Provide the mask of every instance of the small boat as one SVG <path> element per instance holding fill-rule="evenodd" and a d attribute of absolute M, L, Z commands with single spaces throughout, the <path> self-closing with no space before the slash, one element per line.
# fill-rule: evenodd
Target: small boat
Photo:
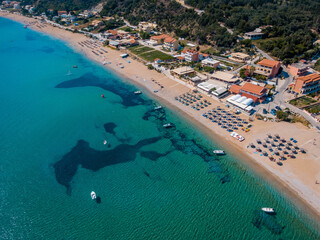
<path fill-rule="evenodd" d="M 73 68 L 78 68 L 78 66 L 74 65 Z"/>
<path fill-rule="evenodd" d="M 101 94 L 101 98 L 104 98 L 104 94 Z"/>
<path fill-rule="evenodd" d="M 162 106 L 157 106 L 153 108 L 155 109 L 153 110 L 157 110 L 162 109 Z"/>
<path fill-rule="evenodd" d="M 173 127 L 173 124 L 171 123 L 167 123 L 162 126 L 165 128 L 169 128 Z"/>
<path fill-rule="evenodd" d="M 260 209 L 262 210 L 262 211 L 269 214 L 274 214 L 275 212 L 273 208 L 269 208 L 265 207 Z"/>
<path fill-rule="evenodd" d="M 92 200 L 96 199 L 96 194 L 93 190 L 91 193 L 91 196 Z"/>
<path fill-rule="evenodd" d="M 213 153 L 215 153 L 217 155 L 225 155 L 225 152 L 222 150 L 214 150 Z"/>
<path fill-rule="evenodd" d="M 107 144 L 107 140 L 104 140 L 103 144 L 106 145 Z"/>
<path fill-rule="evenodd" d="M 134 94 L 137 95 L 142 94 L 142 92 L 140 91 L 135 91 Z"/>

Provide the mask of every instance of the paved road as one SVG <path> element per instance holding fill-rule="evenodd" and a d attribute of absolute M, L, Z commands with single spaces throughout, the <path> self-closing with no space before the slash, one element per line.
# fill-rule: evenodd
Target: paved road
<path fill-rule="evenodd" d="M 229 33 L 232 34 L 234 33 L 233 30 L 225 26 L 224 23 L 220 22 L 219 21 L 219 25 L 222 27 L 226 28 Z"/>
<path fill-rule="evenodd" d="M 293 112 L 299 114 L 309 121 L 312 126 L 319 129 L 320 131 L 320 125 L 315 119 L 305 112 L 298 108 L 288 103 L 284 98 L 284 94 L 290 84 L 293 83 L 293 77 L 288 70 L 285 65 L 282 64 L 281 66 L 283 70 L 282 71 L 283 76 L 285 76 L 285 80 L 279 80 L 278 86 L 276 88 L 276 93 L 274 96 L 273 104 L 276 106 L 279 106 L 284 109 L 284 108 L 288 108 Z M 273 60 L 273 58 L 269 55 L 257 47 L 255 46 L 257 50 L 257 52 L 261 54 L 264 57 L 268 59 Z"/>

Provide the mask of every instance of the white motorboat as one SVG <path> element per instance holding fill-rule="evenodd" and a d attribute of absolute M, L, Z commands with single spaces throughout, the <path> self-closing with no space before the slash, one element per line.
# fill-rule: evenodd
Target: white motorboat
<path fill-rule="evenodd" d="M 103 144 L 106 145 L 107 144 L 107 140 L 104 140 Z"/>
<path fill-rule="evenodd" d="M 162 109 L 162 106 L 157 106 L 153 108 L 155 109 L 153 110 L 157 110 Z"/>
<path fill-rule="evenodd" d="M 214 150 L 213 153 L 215 153 L 217 155 L 225 155 L 225 152 L 222 150 Z"/>
<path fill-rule="evenodd" d="M 261 210 L 265 212 L 265 213 L 274 214 L 275 212 L 273 208 L 263 207 L 265 208 L 261 208 Z"/>
<path fill-rule="evenodd" d="M 165 128 L 169 128 L 173 127 L 173 124 L 169 123 L 167 123 L 162 126 Z"/>
<path fill-rule="evenodd" d="M 137 95 L 142 94 L 142 92 L 140 91 L 135 91 L 134 94 Z"/>
<path fill-rule="evenodd" d="M 91 193 L 91 196 L 92 200 L 96 199 L 96 194 L 93 190 Z"/>

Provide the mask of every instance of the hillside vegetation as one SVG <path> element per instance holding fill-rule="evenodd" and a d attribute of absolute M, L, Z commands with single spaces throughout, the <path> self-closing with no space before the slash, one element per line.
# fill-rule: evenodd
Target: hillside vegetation
<path fill-rule="evenodd" d="M 186 0 L 186 4 L 205 10 L 206 14 L 200 18 L 213 18 L 225 23 L 227 27 L 232 28 L 238 33 L 243 33 L 251 31 L 260 26 L 264 26 L 271 25 L 264 30 L 265 38 L 272 38 L 259 43 L 260 47 L 265 50 L 272 53 L 272 55 L 286 62 L 290 62 L 298 60 L 298 58 L 309 58 L 315 54 L 319 50 L 313 47 L 313 41 L 317 38 L 320 31 L 320 1 L 316 0 L 293 0 L 289 1 L 279 0 Z"/>
<path fill-rule="evenodd" d="M 219 47 L 232 46 L 236 41 L 236 36 L 233 36 L 227 32 L 225 28 L 220 27 L 218 23 L 218 18 L 213 18 L 209 19 L 200 17 L 195 11 L 183 7 L 175 1 L 167 0 L 159 0 L 155 1 L 145 0 L 107 0 L 104 8 L 101 13 L 102 15 L 111 16 L 117 14 L 118 16 L 122 16 L 132 24 L 137 24 L 141 21 L 153 21 L 157 23 L 161 29 L 174 34 L 178 37 L 186 38 L 199 43 L 199 44 L 210 43 Z"/>

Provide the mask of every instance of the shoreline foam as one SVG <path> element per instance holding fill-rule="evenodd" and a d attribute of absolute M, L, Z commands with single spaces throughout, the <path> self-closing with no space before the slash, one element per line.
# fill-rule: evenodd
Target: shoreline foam
<path fill-rule="evenodd" d="M 202 114 L 176 102 L 173 96 L 186 92 L 190 89 L 184 85 L 166 77 L 165 75 L 152 71 L 148 70 L 146 66 L 139 62 L 130 58 L 131 63 L 126 65 L 124 69 L 120 69 L 117 64 L 127 62 L 120 58 L 121 51 L 114 50 L 107 48 L 108 53 L 107 56 L 111 56 L 111 60 L 112 64 L 104 67 L 110 70 L 114 70 L 116 74 L 128 81 L 137 85 L 148 91 L 147 95 L 157 100 L 166 104 L 171 109 L 191 123 L 204 134 L 211 139 L 213 139 L 226 149 L 251 168 L 256 175 L 261 176 L 270 184 L 283 193 L 292 202 L 297 205 L 305 214 L 309 213 L 317 222 L 316 225 L 320 224 L 320 195 L 314 189 L 310 189 L 299 179 L 296 183 L 300 186 L 296 186 L 294 180 L 289 173 L 289 177 L 276 170 L 266 159 L 257 158 L 244 147 L 253 139 L 244 135 L 248 139 L 243 143 L 236 142 L 227 134 L 215 125 L 211 124 L 205 119 L 201 117 L 199 118 Z M 90 49 L 84 49 L 77 45 L 78 42 L 88 40 L 84 35 L 70 32 L 42 23 L 45 27 L 40 28 L 33 24 L 30 28 L 34 30 L 64 41 L 73 49 L 94 61 L 102 65 L 100 59 L 92 54 Z M 267 131 L 276 131 L 288 127 L 289 132 L 293 125 L 285 123 L 262 123 L 259 130 L 252 129 L 255 135 L 267 134 Z M 17 15 L 0 12 L 0 17 L 4 17 L 25 24 L 29 22 L 40 24 L 38 20 Z M 157 94 L 153 94 L 155 87 L 150 80 L 152 78 L 159 80 L 166 87 Z M 300 126 L 303 131 L 312 133 L 315 137 L 315 131 L 307 130 Z M 219 102 L 210 99 L 214 106 L 219 105 Z M 284 165 L 281 170 L 290 166 Z M 260 124 L 256 120 L 253 124 Z M 275 124 L 280 124 L 276 129 Z M 310 193 L 314 196 L 311 199 Z M 264 124 L 268 126 L 264 127 Z"/>

